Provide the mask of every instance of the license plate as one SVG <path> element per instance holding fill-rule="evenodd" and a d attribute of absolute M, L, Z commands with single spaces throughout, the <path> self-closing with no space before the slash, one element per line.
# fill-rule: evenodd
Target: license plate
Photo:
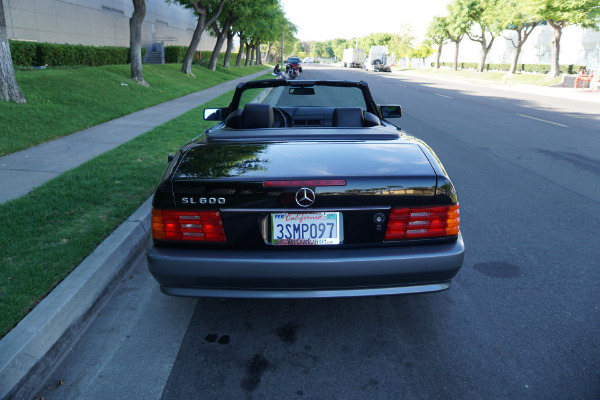
<path fill-rule="evenodd" d="M 339 212 L 312 212 L 308 213 L 271 213 L 272 231 L 272 236 L 271 240 L 273 245 L 328 245 L 340 243 L 340 235 Z"/>

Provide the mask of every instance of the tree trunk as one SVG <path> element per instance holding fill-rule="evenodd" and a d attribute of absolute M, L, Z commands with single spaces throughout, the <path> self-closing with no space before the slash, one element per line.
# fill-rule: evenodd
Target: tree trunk
<path fill-rule="evenodd" d="M 483 48 L 482 51 L 479 64 L 477 68 L 477 72 L 481 73 L 484 71 L 485 67 L 485 62 L 487 55 L 488 51 L 487 48 Z"/>
<path fill-rule="evenodd" d="M 458 61 L 459 49 L 460 41 L 455 41 L 455 52 L 453 64 L 453 70 L 456 71 L 457 71 L 458 67 Z"/>
<path fill-rule="evenodd" d="M 229 29 L 226 36 L 227 36 L 227 40 L 226 51 L 225 53 L 223 67 L 229 69 L 230 65 L 230 61 L 233 43 L 234 33 L 231 29 Z"/>
<path fill-rule="evenodd" d="M 145 17 L 146 11 L 146 7 L 145 0 L 133 0 L 134 10 L 132 16 L 129 21 L 130 29 L 130 55 L 131 79 L 144 86 L 150 86 L 143 78 L 142 63 L 142 54 L 141 50 L 142 46 L 142 23 Z"/>
<path fill-rule="evenodd" d="M 16 80 L 13 66 L 11 53 L 8 38 L 4 13 L 2 0 L 0 0 L 0 99 L 4 101 L 12 101 L 18 103 L 25 103 L 26 100 L 21 92 Z"/>
<path fill-rule="evenodd" d="M 438 48 L 439 46 L 436 59 L 436 69 L 439 69 L 440 67 L 440 61 L 442 50 L 442 44 L 440 44 L 439 43 Z"/>
<path fill-rule="evenodd" d="M 228 30 L 229 32 L 230 21 L 229 17 L 225 22 L 222 29 L 220 31 L 216 22 L 212 24 L 212 26 L 217 36 L 217 40 L 210 59 L 208 66 L 209 70 L 215 71 L 219 55 L 222 47 L 225 41 Z"/>
<path fill-rule="evenodd" d="M 261 49 L 261 45 L 260 40 L 257 44 L 256 50 L 257 54 L 257 65 L 262 65 L 263 62 L 262 57 Z"/>
<path fill-rule="evenodd" d="M 522 47 L 523 43 L 521 42 L 519 42 L 519 43 L 515 49 L 515 54 L 514 54 L 512 63 L 510 69 L 510 74 L 515 74 L 518 63 L 518 61 Z"/>
<path fill-rule="evenodd" d="M 560 44 L 562 33 L 562 23 L 565 21 L 561 21 L 558 23 L 553 22 L 555 21 L 547 20 L 548 24 L 553 28 L 552 55 L 552 59 L 550 75 L 552 77 L 558 77 L 560 73 L 559 66 Z"/>
<path fill-rule="evenodd" d="M 528 26 L 524 26 L 516 30 L 518 37 L 518 43 L 515 47 L 515 52 L 510 70 L 510 74 L 515 74 L 518 63 L 519 56 L 523 46 L 526 41 L 533 30 L 537 25 L 537 23 L 533 23 Z"/>
<path fill-rule="evenodd" d="M 266 64 L 271 62 L 271 50 L 272 44 L 269 40 L 267 47 L 265 59 Z"/>
<path fill-rule="evenodd" d="M 241 68 L 241 60 L 243 55 L 243 51 L 245 43 L 245 38 L 242 34 L 240 37 L 240 48 L 239 48 L 235 66 Z"/>
<path fill-rule="evenodd" d="M 198 22 L 193 34 L 191 42 L 187 50 L 183 61 L 182 66 L 181 72 L 193 76 L 191 69 L 192 64 L 195 53 L 198 46 L 200 42 L 203 33 L 206 28 L 205 23 L 205 15 L 201 13 L 198 17 Z"/>
<path fill-rule="evenodd" d="M 482 39 L 480 42 L 482 46 L 482 54 L 481 56 L 479 66 L 478 64 L 477 72 L 483 72 L 485 68 L 485 61 L 494 41 L 495 37 L 494 37 L 490 40 L 489 44 L 487 44 L 487 40 L 482 35 Z"/>
<path fill-rule="evenodd" d="M 245 43 L 246 49 L 246 53 L 245 66 L 248 66 L 250 61 L 250 54 L 252 49 L 250 44 L 249 43 Z"/>
<path fill-rule="evenodd" d="M 220 0 L 218 7 L 214 14 L 207 20 L 207 10 L 199 0 L 191 1 L 189 2 L 198 16 L 197 25 L 194 31 L 190 45 L 187 50 L 182 65 L 181 72 L 193 76 L 191 70 L 192 62 L 203 33 L 207 26 L 211 26 L 218 17 L 222 10 L 224 4 L 226 0 Z"/>

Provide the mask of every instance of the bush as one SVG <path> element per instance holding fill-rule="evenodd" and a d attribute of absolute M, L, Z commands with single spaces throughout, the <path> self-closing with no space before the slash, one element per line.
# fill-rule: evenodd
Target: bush
<path fill-rule="evenodd" d="M 93 66 L 126 64 L 130 62 L 129 57 L 129 48 L 125 47 L 100 47 L 77 45 L 46 43 L 27 42 L 17 41 L 9 41 L 10 45 L 13 63 L 17 66 Z M 142 47 L 142 58 L 146 50 Z"/>
<path fill-rule="evenodd" d="M 165 63 L 179 63 L 183 62 L 187 49 L 187 47 L 183 46 L 165 46 Z"/>
<path fill-rule="evenodd" d="M 182 63 L 186 53 L 189 47 L 183 46 L 165 46 L 165 63 Z M 212 54 L 212 51 L 196 51 L 195 54 L 194 60 L 197 64 L 204 65 L 208 64 Z M 225 52 L 220 52 L 218 59 L 218 64 L 221 66 L 224 60 Z M 231 57 L 230 63 L 233 64 L 238 54 L 232 52 L 230 57 Z"/>
<path fill-rule="evenodd" d="M 18 41 L 14 41 L 10 40 L 9 43 L 12 59 L 13 65 L 20 66 L 26 66 L 41 65 L 37 63 L 38 56 L 37 51 L 38 43 L 34 42 Z"/>

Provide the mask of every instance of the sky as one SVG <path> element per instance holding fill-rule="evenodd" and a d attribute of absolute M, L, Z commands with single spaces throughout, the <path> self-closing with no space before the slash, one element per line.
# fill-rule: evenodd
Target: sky
<path fill-rule="evenodd" d="M 287 18 L 298 27 L 297 38 L 303 41 L 321 41 L 338 38 L 348 39 L 366 36 L 372 33 L 380 32 L 395 33 L 400 31 L 399 26 L 403 24 L 411 24 L 418 43 L 422 40 L 430 21 L 437 15 L 447 15 L 446 6 L 452 0 L 281 0 Z"/>

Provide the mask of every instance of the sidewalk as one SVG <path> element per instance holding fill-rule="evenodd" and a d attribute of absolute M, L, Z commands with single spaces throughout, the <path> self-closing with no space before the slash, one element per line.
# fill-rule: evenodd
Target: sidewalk
<path fill-rule="evenodd" d="M 469 79 L 462 79 L 443 76 L 432 74 L 407 71 L 395 71 L 394 74 L 405 75 L 415 78 L 423 78 L 456 83 L 467 86 L 483 86 L 509 92 L 515 92 L 531 94 L 587 102 L 600 103 L 600 91 L 593 91 L 589 88 L 583 89 L 578 89 L 567 87 L 551 87 L 523 84 L 503 84 L 489 81 Z"/>
<path fill-rule="evenodd" d="M 0 157 L 0 185 L 3 189 L 0 193 L 0 204 L 25 195 L 35 188 L 67 171 L 76 167 L 91 159 L 124 143 L 224 93 L 233 89 L 241 82 L 248 81 L 265 74 L 267 70 L 220 84 L 211 88 L 184 96 L 93 127 L 4 157 Z"/>
<path fill-rule="evenodd" d="M 134 261 L 142 256 L 149 236 L 150 199 L 148 200 L 117 229 L 11 331 L 0 342 L 0 399 L 11 398 L 33 398 L 48 373 L 65 352 L 73 339 L 84 329 L 87 318 L 95 313 L 103 296 L 109 294 Z M 265 74 L 265 70 L 169 101 L 41 145 L 0 158 L 0 204 L 23 196 L 57 176 L 156 127 L 233 89 L 239 84 Z"/>

